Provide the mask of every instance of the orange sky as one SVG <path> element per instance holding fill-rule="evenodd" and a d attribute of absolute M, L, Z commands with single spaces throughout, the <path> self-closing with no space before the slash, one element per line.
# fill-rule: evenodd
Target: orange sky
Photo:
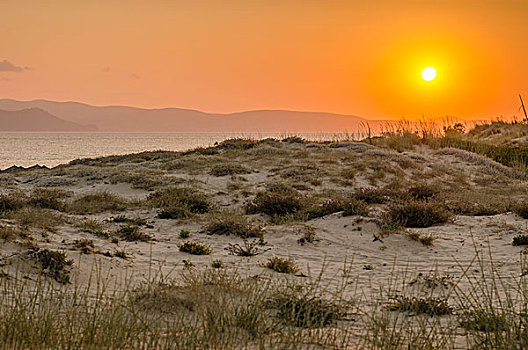
<path fill-rule="evenodd" d="M 452 115 L 468 118 L 485 118 L 520 116 L 518 92 L 528 96 L 528 0 L 408 0 L 320 1 L 310 0 L 172 1 L 62 0 L 48 1 L 0 0 L 0 98 L 70 100 L 99 105 L 118 104 L 146 107 L 186 107 L 211 112 L 229 112 L 252 109 L 286 109 L 323 111 L 358 115 L 370 118 L 390 118 Z M 438 79 L 428 83 L 421 80 L 421 70 L 427 66 L 437 67 Z"/>

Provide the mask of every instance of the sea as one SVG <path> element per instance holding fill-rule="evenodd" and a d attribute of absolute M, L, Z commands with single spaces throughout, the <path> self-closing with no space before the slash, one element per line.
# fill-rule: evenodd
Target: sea
<path fill-rule="evenodd" d="M 127 154 L 145 151 L 163 150 L 174 151 L 182 151 L 200 147 L 206 147 L 230 138 L 246 138 L 261 139 L 271 137 L 280 139 L 293 135 L 316 141 L 333 140 L 347 140 L 355 137 L 355 134 L 343 133 L 208 133 L 126 133 L 103 132 L 0 132 L 0 171 L 14 165 L 26 167 L 38 164 L 51 167 L 70 162 L 75 159 Z"/>

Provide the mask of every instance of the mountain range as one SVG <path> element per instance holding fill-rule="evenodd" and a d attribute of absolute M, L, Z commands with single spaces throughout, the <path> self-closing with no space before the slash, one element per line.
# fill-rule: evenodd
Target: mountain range
<path fill-rule="evenodd" d="M 356 116 L 319 112 L 309 112 L 282 110 L 256 110 L 225 114 L 206 113 L 190 109 L 172 108 L 150 109 L 122 106 L 96 106 L 75 102 L 59 102 L 44 100 L 20 101 L 9 99 L 0 99 L 0 130 L 5 131 L 97 131 L 134 132 L 323 132 L 366 132 L 368 122 L 373 131 L 379 130 L 380 126 L 388 121 L 370 120 Z"/>

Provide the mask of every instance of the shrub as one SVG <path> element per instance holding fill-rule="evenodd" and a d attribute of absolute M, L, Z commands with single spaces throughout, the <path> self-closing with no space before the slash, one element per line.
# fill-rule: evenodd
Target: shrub
<path fill-rule="evenodd" d="M 510 327 L 508 320 L 507 315 L 496 311 L 489 311 L 482 309 L 477 309 L 475 310 L 467 311 L 462 314 L 459 321 L 460 326 L 468 330 L 483 332 L 494 333 L 507 331 Z"/>
<path fill-rule="evenodd" d="M 214 260 L 213 262 L 212 260 L 211 267 L 217 269 L 224 267 L 223 266 L 223 262 L 220 260 Z"/>
<path fill-rule="evenodd" d="M 17 210 L 23 207 L 24 204 L 22 198 L 14 194 L 0 194 L 0 214 L 5 212 Z"/>
<path fill-rule="evenodd" d="M 54 250 L 36 248 L 29 251 L 29 256 L 33 258 L 44 272 L 49 276 L 53 278 L 58 282 L 64 284 L 70 282 L 69 275 L 69 271 L 65 269 L 73 264 L 73 260 L 68 260 L 65 252 L 53 251 Z"/>
<path fill-rule="evenodd" d="M 94 219 L 86 219 L 86 220 L 76 223 L 76 225 L 75 226 L 79 228 L 79 231 L 89 233 L 94 235 L 100 238 L 109 238 L 110 234 L 104 231 L 104 228 L 101 223 Z"/>
<path fill-rule="evenodd" d="M 359 215 L 360 216 L 368 216 L 369 212 L 369 209 L 368 204 L 361 200 L 352 200 L 346 203 L 345 203 L 343 207 L 343 211 L 342 215 L 345 216 Z"/>
<path fill-rule="evenodd" d="M 324 327 L 340 319 L 343 315 L 341 307 L 336 304 L 314 296 L 289 294 L 287 295 L 279 295 L 267 300 L 266 305 L 277 310 L 277 316 L 287 324 L 295 327 L 310 328 L 317 328 Z"/>
<path fill-rule="evenodd" d="M 247 257 L 255 256 L 263 253 L 271 249 L 264 249 L 257 247 L 262 244 L 262 240 L 253 240 L 251 242 L 244 238 L 243 242 L 244 246 L 237 244 L 229 244 L 225 249 L 232 255 L 242 256 Z"/>
<path fill-rule="evenodd" d="M 515 246 L 528 245 L 528 235 L 521 234 L 514 237 L 513 240 L 512 245 Z"/>
<path fill-rule="evenodd" d="M 72 213 L 77 214 L 93 214 L 111 211 L 122 211 L 126 209 L 126 200 L 114 194 L 107 192 L 95 192 L 93 193 L 89 193 L 76 198 L 72 202 L 67 205 L 67 210 Z"/>
<path fill-rule="evenodd" d="M 148 202 L 155 207 L 161 208 L 165 210 L 169 210 L 181 216 L 186 210 L 191 213 L 206 213 L 213 207 L 206 195 L 196 190 L 189 188 L 183 188 L 169 187 L 155 192 L 149 195 L 147 199 Z"/>
<path fill-rule="evenodd" d="M 528 219 L 528 201 L 524 201 L 522 202 L 518 203 L 512 207 L 514 212 L 515 213 L 525 219 Z"/>
<path fill-rule="evenodd" d="M 35 188 L 31 196 L 27 200 L 27 204 L 34 207 L 58 210 L 63 210 L 65 205 L 63 199 L 69 195 L 67 191 L 62 190 L 46 188 Z"/>
<path fill-rule="evenodd" d="M 294 261 L 293 260 L 276 257 L 271 257 L 265 265 L 268 268 L 279 273 L 295 273 L 299 270 L 298 269 Z"/>
<path fill-rule="evenodd" d="M 425 201 L 430 199 L 436 196 L 439 192 L 437 189 L 432 186 L 428 185 L 420 185 L 409 188 L 408 193 L 416 200 L 421 201 Z"/>
<path fill-rule="evenodd" d="M 286 143 L 295 143 L 302 144 L 306 143 L 306 141 L 305 139 L 298 136 L 288 136 L 290 137 L 283 138 L 281 141 L 281 142 Z"/>
<path fill-rule="evenodd" d="M 190 236 L 190 232 L 187 230 L 182 229 L 181 231 L 180 229 L 179 237 L 183 239 L 189 238 Z"/>
<path fill-rule="evenodd" d="M 246 209 L 248 213 L 261 213 L 271 215 L 276 215 L 281 216 L 295 213 L 304 208 L 304 203 L 302 199 L 302 195 L 296 190 L 288 186 L 272 185 L 268 187 L 268 192 L 259 192 L 252 201 L 247 205 Z"/>
<path fill-rule="evenodd" d="M 163 219 L 183 219 L 188 218 L 193 215 L 192 214 L 187 208 L 182 207 L 178 207 L 174 206 L 176 207 L 170 207 L 162 209 L 157 214 L 158 218 Z"/>
<path fill-rule="evenodd" d="M 450 213 L 441 207 L 436 203 L 413 201 L 412 202 L 396 204 L 389 206 L 387 215 L 389 223 L 409 227 L 423 228 L 447 222 L 450 217 Z"/>
<path fill-rule="evenodd" d="M 117 232 L 123 240 L 128 241 L 140 241 L 147 242 L 152 240 L 151 236 L 145 233 L 141 232 L 138 226 L 126 225 L 120 227 Z"/>
<path fill-rule="evenodd" d="M 364 201 L 369 204 L 382 204 L 387 202 L 391 199 L 387 195 L 387 191 L 382 189 L 376 188 L 360 188 L 355 192 L 353 196 L 358 200 Z"/>
<path fill-rule="evenodd" d="M 27 207 L 22 210 L 12 213 L 10 217 L 18 221 L 19 224 L 25 227 L 34 227 L 43 229 L 52 232 L 56 232 L 56 227 L 64 223 L 63 217 L 55 212 L 46 209 L 42 209 L 30 208 Z"/>
<path fill-rule="evenodd" d="M 435 316 L 448 315 L 452 313 L 452 307 L 449 306 L 447 299 L 441 298 L 426 297 L 426 298 L 409 297 L 399 296 L 394 299 L 392 303 L 388 305 L 388 309 L 392 311 L 399 311 L 410 312 L 416 314 L 426 314 L 431 316 Z"/>
<path fill-rule="evenodd" d="M 208 255 L 212 252 L 211 248 L 207 245 L 197 242 L 186 242 L 180 245 L 179 246 L 179 251 L 181 252 L 185 252 L 194 255 Z"/>
<path fill-rule="evenodd" d="M 123 215 L 121 215 L 116 217 L 112 217 L 109 222 L 119 223 L 123 223 L 135 225 L 140 226 L 147 226 L 147 220 L 142 218 L 129 218 Z"/>
<path fill-rule="evenodd" d="M 209 235 L 233 235 L 244 238 L 254 237 L 263 238 L 263 233 L 261 227 L 253 226 L 249 224 L 243 220 L 232 216 L 226 216 L 217 218 L 212 222 L 206 225 L 203 230 Z"/>
<path fill-rule="evenodd" d="M 432 246 L 435 238 L 431 235 L 423 235 L 419 233 L 415 232 L 412 232 L 407 235 L 410 239 L 421 243 L 425 246 Z"/>
<path fill-rule="evenodd" d="M 221 142 L 219 144 L 217 147 L 221 149 L 246 150 L 254 147 L 258 145 L 258 141 L 250 139 L 234 138 L 230 139 L 228 139 Z"/>
<path fill-rule="evenodd" d="M 93 253 L 94 248 L 94 244 L 93 240 L 83 239 L 79 240 L 75 240 L 74 243 L 75 248 L 79 250 L 82 254 L 89 254 Z"/>
<path fill-rule="evenodd" d="M 248 174 L 252 172 L 248 169 L 238 164 L 220 164 L 215 166 L 210 170 L 210 175 L 216 176 L 218 177 L 230 175 L 243 174 Z"/>

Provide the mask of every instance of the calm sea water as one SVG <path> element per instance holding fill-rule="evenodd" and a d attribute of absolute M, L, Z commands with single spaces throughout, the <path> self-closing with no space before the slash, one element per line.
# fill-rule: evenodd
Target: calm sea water
<path fill-rule="evenodd" d="M 259 139 L 269 137 L 283 137 L 288 135 L 276 133 L 145 133 L 80 133 L 0 132 L 0 169 L 4 169 L 13 165 L 24 166 L 30 166 L 36 164 L 44 165 L 51 167 L 68 162 L 74 159 L 90 157 L 125 154 L 144 151 L 161 150 L 182 151 L 201 146 L 209 146 L 226 139 L 236 137 L 250 137 Z M 342 134 L 331 134 L 320 133 L 316 134 L 298 134 L 299 136 L 314 140 L 341 139 L 350 135 Z"/>

